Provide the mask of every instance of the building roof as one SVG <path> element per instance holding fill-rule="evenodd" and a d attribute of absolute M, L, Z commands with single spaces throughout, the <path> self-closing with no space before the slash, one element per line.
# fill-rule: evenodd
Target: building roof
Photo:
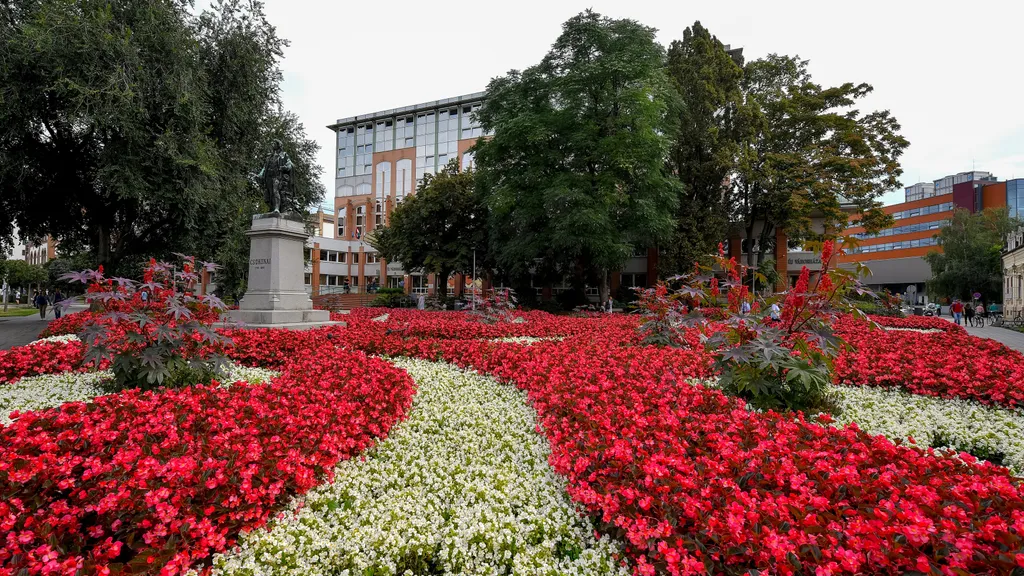
<path fill-rule="evenodd" d="M 339 119 L 334 124 L 326 126 L 335 132 L 341 126 L 359 122 L 372 121 L 377 119 L 388 118 L 404 114 L 413 114 L 422 111 L 431 110 L 448 105 L 456 105 L 471 102 L 477 102 L 483 99 L 486 93 L 481 91 L 469 94 L 458 96 L 391 109 Z"/>

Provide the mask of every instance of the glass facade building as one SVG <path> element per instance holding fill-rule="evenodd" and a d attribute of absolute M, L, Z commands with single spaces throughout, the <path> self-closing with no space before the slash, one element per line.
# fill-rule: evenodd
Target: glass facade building
<path fill-rule="evenodd" d="M 1024 177 L 1006 181 L 1006 202 L 1011 217 L 1020 217 L 1024 216 Z"/>

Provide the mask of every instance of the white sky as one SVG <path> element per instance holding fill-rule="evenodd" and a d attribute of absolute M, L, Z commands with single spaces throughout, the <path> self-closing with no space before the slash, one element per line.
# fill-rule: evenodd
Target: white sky
<path fill-rule="evenodd" d="M 608 16 L 631 18 L 658 29 L 658 40 L 666 46 L 697 19 L 727 45 L 742 46 L 747 60 L 773 52 L 808 58 L 813 79 L 828 86 L 847 81 L 869 83 L 876 89 L 863 103 L 862 110 L 889 109 L 902 124 L 902 133 L 911 143 L 902 158 L 904 186 L 971 169 L 988 170 L 1000 178 L 1024 177 L 1024 1 L 972 1 L 864 0 L 853 2 L 735 0 L 718 2 L 592 0 L 589 4 L 559 0 L 484 1 L 456 3 L 356 0 L 265 0 L 268 18 L 291 43 L 282 62 L 284 104 L 300 117 L 310 135 L 318 141 L 328 198 L 334 191 L 334 133 L 324 127 L 335 119 L 483 90 L 491 78 L 538 63 L 556 38 L 564 21 L 588 7 Z M 886 204 L 903 200 L 903 189 L 885 195 Z"/>

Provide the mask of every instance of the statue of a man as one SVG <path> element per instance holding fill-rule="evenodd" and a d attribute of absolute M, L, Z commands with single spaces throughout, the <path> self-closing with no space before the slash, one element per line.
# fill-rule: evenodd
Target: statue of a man
<path fill-rule="evenodd" d="M 293 164 L 284 149 L 281 141 L 275 138 L 270 152 L 264 165 L 257 177 L 263 186 L 264 198 L 273 213 L 280 213 L 282 205 L 287 206 L 292 199 L 291 180 L 291 175 Z"/>

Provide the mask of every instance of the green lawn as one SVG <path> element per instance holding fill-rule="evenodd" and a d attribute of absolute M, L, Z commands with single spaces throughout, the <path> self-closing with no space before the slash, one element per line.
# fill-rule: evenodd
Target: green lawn
<path fill-rule="evenodd" d="M 7 317 L 15 317 L 28 316 L 34 314 L 38 314 L 38 309 L 34 308 L 19 308 L 9 307 L 6 312 L 2 310 L 2 306 L 0 306 L 0 318 Z"/>

